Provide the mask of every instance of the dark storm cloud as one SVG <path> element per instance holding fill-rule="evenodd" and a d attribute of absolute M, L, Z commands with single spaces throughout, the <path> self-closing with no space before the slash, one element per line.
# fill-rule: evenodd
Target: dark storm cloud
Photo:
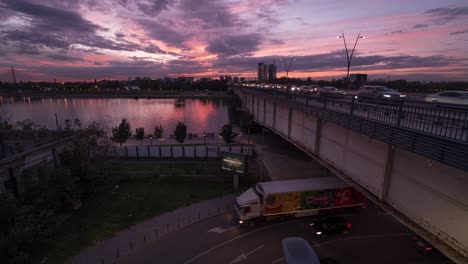
<path fill-rule="evenodd" d="M 431 9 L 425 12 L 425 13 L 430 15 L 436 17 L 435 21 L 439 23 L 445 23 L 454 20 L 458 19 L 459 17 L 468 16 L 468 7 L 458 7 L 456 8 L 439 8 Z"/>
<path fill-rule="evenodd" d="M 257 50 L 259 45 L 263 42 L 263 37 L 261 34 L 253 33 L 252 34 L 234 35 L 225 36 L 221 36 L 209 42 L 206 51 L 217 54 L 226 56 L 241 55 L 249 53 Z"/>
<path fill-rule="evenodd" d="M 147 15 L 152 17 L 157 15 L 161 12 L 168 9 L 172 4 L 173 1 L 169 0 L 151 0 L 147 1 L 141 2 L 137 4 L 139 9 Z"/>
<path fill-rule="evenodd" d="M 403 34 L 408 33 L 404 30 L 394 30 L 396 31 L 392 31 L 391 34 Z"/>
<path fill-rule="evenodd" d="M 5 7 L 22 15 L 27 17 L 30 25 L 22 29 L 10 30 L 4 28 L 0 30 L 0 36 L 5 40 L 14 46 L 23 47 L 21 50 L 25 50 L 23 46 L 29 46 L 31 50 L 36 50 L 46 48 L 68 50 L 71 44 L 79 44 L 94 48 L 122 51 L 132 51 L 141 50 L 152 53 L 167 53 L 158 47 L 152 44 L 148 45 L 130 42 L 125 40 L 115 41 L 100 36 L 97 32 L 108 30 L 84 19 L 77 13 L 70 11 L 53 7 L 36 4 L 29 1 L 21 0 L 5 0 Z M 125 35 L 117 33 L 116 36 L 121 38 Z M 78 4 L 78 1 L 73 2 Z M 86 1 L 87 3 L 92 1 Z"/>
<path fill-rule="evenodd" d="M 18 47 L 17 53 L 21 54 L 32 55 L 37 55 L 41 54 L 40 50 L 37 47 L 23 44 L 20 44 Z"/>
<path fill-rule="evenodd" d="M 67 48 L 70 44 L 66 38 L 62 36 L 55 34 L 50 34 L 46 32 L 41 32 L 34 30 L 15 30 L 11 31 L 1 31 L 0 34 L 3 40 L 17 42 L 22 43 L 19 45 L 30 45 L 34 47 L 40 46 L 52 48 Z"/>
<path fill-rule="evenodd" d="M 190 38 L 190 34 L 184 33 L 180 33 L 172 29 L 172 27 L 156 21 L 142 19 L 138 21 L 150 38 L 151 36 L 154 40 L 158 40 L 172 46 L 177 47 L 185 48 L 185 42 Z"/>
<path fill-rule="evenodd" d="M 468 29 L 466 29 L 464 30 L 452 32 L 451 31 L 450 35 L 455 35 L 464 34 L 468 33 Z"/>
<path fill-rule="evenodd" d="M 408 68 L 427 67 L 439 67 L 456 65 L 464 62 L 462 59 L 455 59 L 450 57 L 440 56 L 434 56 L 422 57 L 406 55 L 396 56 L 383 56 L 379 55 L 363 56 L 357 55 L 353 61 L 353 70 L 360 70 L 396 69 Z M 335 51 L 328 53 L 315 55 L 301 56 L 295 57 L 296 61 L 291 66 L 291 71 L 310 71 L 317 72 L 325 70 L 332 70 L 346 68 L 346 59 L 343 51 Z M 269 62 L 276 60 L 279 72 L 284 70 L 283 66 L 279 60 L 281 58 L 270 56 L 272 57 L 242 57 L 222 59 L 215 61 L 213 67 L 218 68 L 230 68 L 234 71 L 239 72 L 254 71 L 257 63 L 262 61 Z"/>
<path fill-rule="evenodd" d="M 44 30 L 48 32 L 52 31 L 67 32 L 75 32 L 93 34 L 97 30 L 102 30 L 105 29 L 84 19 L 77 13 L 63 9 L 36 4 L 25 0 L 4 0 L 7 9 L 29 16 L 31 19 L 30 23 L 38 30 Z"/>
<path fill-rule="evenodd" d="M 237 16 L 230 12 L 229 7 L 226 3 L 218 0 L 200 0 L 196 1 L 190 0 L 182 0 L 180 3 L 180 8 L 182 11 L 185 19 L 189 20 L 189 23 L 203 23 L 202 28 L 207 29 L 216 28 L 231 27 L 244 25 L 246 24 L 237 17 Z"/>
<path fill-rule="evenodd" d="M 422 28 L 424 28 L 428 27 L 428 24 L 417 24 L 412 27 L 416 29 Z"/>
<path fill-rule="evenodd" d="M 269 43 L 273 45 L 280 45 L 285 44 L 285 41 L 278 39 L 273 39 L 269 40 Z"/>
<path fill-rule="evenodd" d="M 52 54 L 47 56 L 47 57 L 52 59 L 54 60 L 61 61 L 74 62 L 79 61 L 83 61 L 83 59 L 66 55 L 60 54 Z"/>

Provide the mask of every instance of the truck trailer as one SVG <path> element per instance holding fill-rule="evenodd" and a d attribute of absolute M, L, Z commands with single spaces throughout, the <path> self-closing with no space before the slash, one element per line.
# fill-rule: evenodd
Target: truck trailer
<path fill-rule="evenodd" d="M 281 217 L 300 217 L 318 214 L 322 210 L 338 208 L 364 206 L 366 200 L 364 195 L 338 178 L 334 177 L 323 177 L 319 178 L 315 178 L 281 181 L 261 182 L 250 188 L 236 198 L 236 205 L 235 207 L 238 218 L 239 224 L 247 224 L 252 225 L 257 221 L 266 220 Z"/>

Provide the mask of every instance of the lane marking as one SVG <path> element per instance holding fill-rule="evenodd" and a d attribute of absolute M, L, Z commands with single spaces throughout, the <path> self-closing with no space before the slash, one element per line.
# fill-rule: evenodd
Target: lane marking
<path fill-rule="evenodd" d="M 227 228 L 217 227 L 216 227 L 209 230 L 207 231 L 210 232 L 219 233 L 223 233 L 227 231 L 231 230 L 238 227 L 238 225 L 230 227 Z"/>
<path fill-rule="evenodd" d="M 284 261 L 284 257 L 282 257 L 272 262 L 272 264 L 274 264 Z"/>
<path fill-rule="evenodd" d="M 233 238 L 209 249 L 201 253 L 189 260 L 185 262 L 183 264 L 187 264 L 191 263 L 196 260 L 219 248 L 225 245 L 234 241 L 242 238 L 255 233 L 268 229 L 282 225 L 283 225 L 300 221 L 304 219 L 296 219 L 298 220 L 294 220 L 275 224 L 261 228 L 258 229 L 244 234 Z"/>
<path fill-rule="evenodd" d="M 229 263 L 232 264 L 236 263 L 246 260 L 248 256 L 260 250 L 265 246 L 263 245 L 260 246 L 247 253 L 242 253 L 232 261 Z"/>

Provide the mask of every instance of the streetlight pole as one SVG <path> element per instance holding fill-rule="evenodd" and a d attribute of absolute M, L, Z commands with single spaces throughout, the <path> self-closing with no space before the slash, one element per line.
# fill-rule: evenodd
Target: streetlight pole
<path fill-rule="evenodd" d="M 344 33 L 341 33 L 343 34 L 336 37 L 338 38 L 342 38 L 344 43 L 346 53 L 347 57 L 347 68 L 346 85 L 346 89 L 349 89 L 349 75 L 351 64 L 352 58 L 357 44 L 359 39 L 362 39 L 366 37 L 362 36 L 360 32 L 359 32 L 352 50 L 351 53 L 349 53 Z"/>
<path fill-rule="evenodd" d="M 292 58 L 288 57 L 288 58 L 281 59 L 281 60 L 284 64 L 285 69 L 286 73 L 286 77 L 288 77 L 288 74 L 290 70 L 290 68 L 292 64 L 295 60 L 296 59 Z"/>
<path fill-rule="evenodd" d="M 291 92 L 290 82 L 289 81 L 288 74 L 290 70 L 292 64 L 295 60 L 295 58 L 288 57 L 280 60 L 284 63 L 285 71 L 286 71 L 287 85 L 287 91 L 290 92 Z"/>

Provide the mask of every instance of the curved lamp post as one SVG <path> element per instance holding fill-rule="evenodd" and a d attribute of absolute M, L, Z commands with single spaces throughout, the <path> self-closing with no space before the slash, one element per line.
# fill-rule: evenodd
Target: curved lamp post
<path fill-rule="evenodd" d="M 294 58 L 289 57 L 287 58 L 281 59 L 281 60 L 284 64 L 285 69 L 286 73 L 286 77 L 288 78 L 288 74 L 290 70 L 290 68 L 292 64 L 296 59 Z"/>
<path fill-rule="evenodd" d="M 360 34 L 362 33 L 359 33 L 356 39 L 355 43 L 351 52 L 351 54 L 349 53 L 346 42 L 344 33 L 340 34 L 342 35 L 337 36 L 337 38 L 342 38 L 344 43 L 347 57 L 347 68 L 346 85 L 346 89 L 349 89 L 349 75 L 352 58 L 357 44 L 359 39 L 364 39 L 365 37 Z"/>

